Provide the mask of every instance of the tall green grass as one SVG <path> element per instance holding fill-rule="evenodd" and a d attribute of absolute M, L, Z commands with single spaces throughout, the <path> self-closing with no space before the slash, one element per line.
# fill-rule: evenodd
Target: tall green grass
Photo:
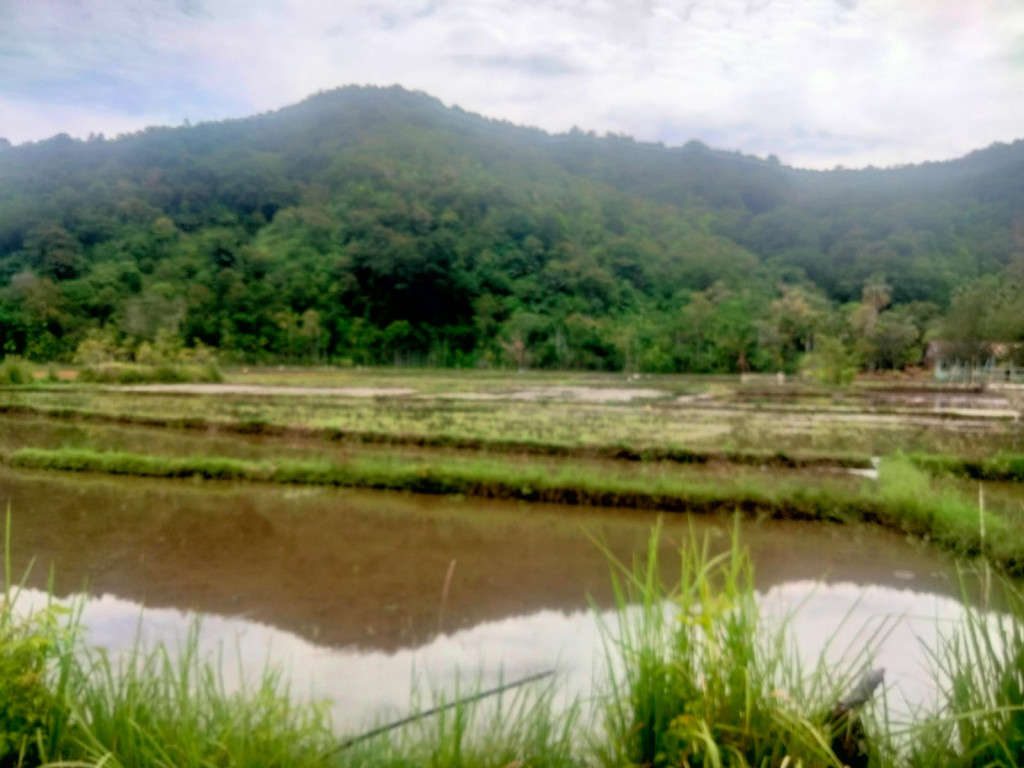
<path fill-rule="evenodd" d="M 606 740 L 596 750 L 602 766 L 729 766 L 733 768 L 787 765 L 840 766 L 831 745 L 842 735 L 827 715 L 849 681 L 849 672 L 867 658 L 853 658 L 838 671 L 822 663 L 807 671 L 802 663 L 787 622 L 771 623 L 762 617 L 753 586 L 753 569 L 746 553 L 734 542 L 730 551 L 711 557 L 707 543 L 693 539 L 680 550 L 681 577 L 669 587 L 659 581 L 657 540 L 653 536 L 646 561 L 633 569 L 620 565 L 613 577 L 618 607 L 616 626 L 604 630 L 611 680 L 606 709 Z"/>
<path fill-rule="evenodd" d="M 68 681 L 68 702 L 74 734 L 64 753 L 88 764 L 111 766 L 174 766 L 199 768 L 214 765 L 251 766 L 312 766 L 320 764 L 320 756 L 332 741 L 329 720 L 323 706 L 295 703 L 278 672 L 268 668 L 254 683 L 244 683 L 237 691 L 226 687 L 220 664 L 199 654 L 197 628 L 180 648 L 172 652 L 163 646 L 144 651 L 141 646 L 121 657 L 100 650 L 77 648 L 75 654 L 62 659 Z"/>
<path fill-rule="evenodd" d="M 930 540 L 946 549 L 971 557 L 983 555 L 1012 575 L 1024 575 L 1024 529 L 1012 519 L 982 509 L 975 500 L 947 487 L 937 487 L 931 476 L 917 467 L 911 458 L 897 454 L 884 459 L 880 468 L 877 495 L 879 503 L 876 513 L 884 524 Z"/>
<path fill-rule="evenodd" d="M 496 706 L 491 702 L 459 702 L 438 714 L 418 720 L 401 730 L 345 748 L 331 725 L 328 702 L 296 701 L 282 675 L 271 667 L 237 687 L 224 680 L 224 657 L 201 654 L 197 623 L 180 647 L 145 647 L 140 643 L 124 654 L 86 647 L 76 614 L 51 607 L 18 620 L 8 609 L 0 635 L 0 766 L 90 766 L 112 768 L 209 768 L 216 765 L 243 768 L 298 768 L 318 766 L 421 766 L 433 768 L 500 768 L 513 764 L 567 767 L 583 765 L 579 743 L 575 738 L 576 710 L 553 711 L 553 687 L 520 690 L 503 698 Z"/>
<path fill-rule="evenodd" d="M 751 561 L 734 540 L 732 549 L 714 557 L 695 539 L 682 548 L 680 581 L 665 586 L 659 581 L 658 548 L 653 540 L 645 562 L 630 569 L 618 563 L 614 579 L 618 603 L 617 622 L 605 631 L 608 666 L 612 671 L 602 738 L 594 742 L 594 758 L 601 766 L 731 766 L 869 766 L 880 768 L 1014 768 L 1024 765 L 1024 596 L 1018 584 L 992 574 L 984 564 L 978 573 L 983 602 L 971 605 L 970 595 L 979 593 L 972 577 L 964 577 L 961 586 L 965 608 L 961 624 L 943 628 L 938 646 L 925 645 L 939 697 L 935 710 L 920 710 L 912 723 L 891 723 L 883 691 L 876 692 L 876 702 L 846 722 L 836 719 L 833 708 L 850 685 L 853 672 L 869 663 L 872 646 L 885 639 L 885 626 L 863 638 L 863 654 L 847 658 L 838 669 L 828 666 L 824 649 L 816 662 L 806 666 L 796 652 L 790 623 L 765 620 L 754 596 Z"/>
<path fill-rule="evenodd" d="M 0 766 L 37 765 L 58 754 L 60 745 L 65 741 L 70 713 L 67 701 L 67 676 L 61 671 L 55 674 L 54 669 L 66 655 L 73 630 L 65 620 L 69 612 L 51 604 L 27 617 L 17 616 L 15 608 L 21 589 L 13 580 L 10 565 L 10 512 L 8 508 L 4 538 L 4 578 L 3 601 L 0 607 Z"/>
<path fill-rule="evenodd" d="M 1024 765 L 1024 595 L 1017 584 L 1000 579 L 1000 613 L 991 612 L 987 603 L 987 592 L 982 592 L 982 603 L 966 605 L 963 623 L 943 640 L 931 655 L 932 676 L 942 682 L 942 707 L 913 728 L 907 764 L 916 768 L 944 765 L 953 768 L 1013 768 Z M 963 589 L 965 602 L 969 590 Z"/>
<path fill-rule="evenodd" d="M 980 480 L 1016 482 L 1024 482 L 1024 454 L 1000 451 L 984 459 L 971 459 L 945 454 L 914 453 L 909 455 L 910 460 L 919 467 L 934 475 L 949 474 Z"/>

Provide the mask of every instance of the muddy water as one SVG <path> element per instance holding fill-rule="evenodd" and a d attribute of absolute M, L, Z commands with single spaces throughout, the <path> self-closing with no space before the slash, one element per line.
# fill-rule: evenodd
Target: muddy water
<path fill-rule="evenodd" d="M 584 509 L 320 488 L 286 488 L 224 483 L 104 478 L 0 469 L 0 503 L 10 500 L 13 523 L 12 539 L 16 573 L 34 561 L 30 583 L 43 586 L 52 568 L 58 592 L 106 593 L 154 607 L 171 607 L 253 618 L 328 645 L 394 648 L 420 644 L 439 632 L 546 609 L 569 610 L 585 608 L 589 594 L 600 605 L 610 604 L 609 565 L 596 540 L 626 562 L 643 549 L 657 515 L 630 511 Z M 754 556 L 759 588 L 825 576 L 829 581 L 884 585 L 951 594 L 947 560 L 930 549 L 908 545 L 902 538 L 870 528 L 767 521 L 745 523 L 742 530 Z M 665 553 L 695 532 L 709 535 L 724 549 L 732 523 L 729 519 L 670 516 L 665 517 Z M 442 599 L 449 568 L 452 572 L 446 596 Z"/>
<path fill-rule="evenodd" d="M 32 565 L 28 585 L 43 588 L 51 572 L 58 595 L 86 591 L 92 596 L 83 612 L 92 642 L 117 649 L 133 643 L 143 605 L 146 641 L 179 641 L 196 611 L 204 615 L 202 647 L 229 649 L 250 673 L 272 658 L 292 676 L 298 694 L 331 699 L 339 727 L 348 730 L 407 710 L 411 682 L 450 692 L 476 674 L 481 685 L 550 668 L 559 671 L 561 697 L 587 696 L 603 657 L 598 625 L 587 596 L 601 609 L 610 608 L 609 565 L 597 542 L 625 561 L 644 551 L 656 514 L 326 489 L 296 489 L 219 483 L 120 479 L 0 470 L 0 505 L 10 502 L 15 573 Z M 879 663 L 890 668 L 890 677 L 917 702 L 931 690 L 921 674 L 920 629 L 904 620 L 909 614 L 930 620 L 957 613 L 949 560 L 935 552 L 873 528 L 766 521 L 743 523 L 741 535 L 756 561 L 757 585 L 769 602 L 789 607 L 804 603 L 797 632 L 813 646 L 823 644 L 849 614 L 843 640 L 857 647 L 876 627 L 895 622 L 878 651 Z M 707 535 L 717 549 L 728 545 L 731 520 L 672 515 L 664 517 L 663 555 L 671 563 L 671 550 L 691 537 Z"/>

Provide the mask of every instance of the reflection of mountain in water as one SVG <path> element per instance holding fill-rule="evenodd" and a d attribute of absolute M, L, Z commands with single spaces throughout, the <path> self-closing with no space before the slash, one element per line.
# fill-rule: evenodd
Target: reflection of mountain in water
<path fill-rule="evenodd" d="M 589 700 L 606 664 L 598 623 L 615 628 L 613 613 L 543 611 L 489 622 L 438 637 L 416 648 L 394 652 L 325 648 L 280 629 L 242 618 L 208 615 L 201 619 L 200 646 L 203 653 L 222 653 L 226 683 L 236 686 L 238 669 L 255 678 L 268 663 L 285 671 L 297 696 L 332 700 L 336 726 L 345 731 L 356 730 L 370 722 L 408 713 L 412 688 L 447 693 L 519 678 L 544 669 L 558 670 L 556 704 Z M 935 647 L 939 634 L 955 625 L 963 610 L 958 602 L 945 597 L 886 587 L 799 581 L 773 587 L 762 598 L 768 620 L 796 611 L 792 626 L 801 651 L 809 662 L 828 645 L 827 658 L 837 665 L 873 643 L 876 648 L 871 666 L 886 667 L 890 712 L 896 715 L 915 705 L 931 703 L 936 689 L 927 665 L 926 647 Z M 117 650 L 131 649 L 140 630 L 145 646 L 162 642 L 173 650 L 186 636 L 197 614 L 170 609 L 147 609 L 140 624 L 141 605 L 112 597 L 88 598 L 82 613 L 90 644 Z M 45 601 L 44 593 L 27 589 L 22 606 Z"/>
<path fill-rule="evenodd" d="M 11 502 L 14 572 L 20 573 L 34 560 L 29 586 L 44 588 L 52 568 L 58 595 L 87 589 L 155 607 L 190 609 L 210 614 L 243 615 L 292 631 L 318 644 L 392 650 L 421 647 L 443 630 L 476 627 L 508 616 L 585 609 L 588 597 L 601 607 L 612 606 L 608 559 L 593 540 L 601 541 L 625 564 L 644 551 L 658 515 L 635 510 L 566 507 L 322 488 L 293 489 L 268 486 L 41 475 L 0 468 L 0 483 Z M 740 539 L 750 550 L 758 589 L 765 591 L 778 584 L 827 576 L 829 581 L 913 586 L 920 591 L 956 594 L 948 558 L 931 548 L 911 545 L 899 534 L 870 527 L 762 520 L 743 522 Z M 678 576 L 677 548 L 693 536 L 708 536 L 714 553 L 728 549 L 733 522 L 728 516 L 665 515 L 662 521 L 661 563 L 668 583 Z M 453 576 L 442 605 L 443 584 L 454 561 Z"/>

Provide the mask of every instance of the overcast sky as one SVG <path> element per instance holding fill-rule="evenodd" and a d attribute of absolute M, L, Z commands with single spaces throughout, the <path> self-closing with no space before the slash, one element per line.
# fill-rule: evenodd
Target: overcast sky
<path fill-rule="evenodd" d="M 562 133 L 573 126 L 677 145 L 695 138 L 719 148 L 776 156 L 788 164 L 809 167 L 888 165 L 954 157 L 995 142 L 1024 138 L 1024 0 L 407 0 L 0 0 L 0 135 L 18 144 L 64 132 L 80 137 L 98 131 L 110 136 L 152 125 L 238 117 L 291 105 L 316 91 L 348 84 L 400 84 L 485 115 Z"/>

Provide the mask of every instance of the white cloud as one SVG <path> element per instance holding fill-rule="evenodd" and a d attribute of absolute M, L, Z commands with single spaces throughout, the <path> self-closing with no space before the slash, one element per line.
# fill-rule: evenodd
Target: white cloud
<path fill-rule="evenodd" d="M 780 155 L 784 161 L 807 166 L 890 164 L 952 157 L 993 142 L 1024 136 L 1024 6 L 987 0 L 966 4 L 928 0 L 762 0 L 475 0 L 388 0 L 381 3 L 285 0 L 162 2 L 155 0 L 112 0 L 90 13 L 77 3 L 13 1 L 0 20 L 22 43 L 0 42 L 0 64 L 13 76 L 0 78 L 0 108 L 16 100 L 20 109 L 0 113 L 0 133 L 18 142 L 56 128 L 80 136 L 86 124 L 212 119 L 283 107 L 316 91 L 349 83 L 398 84 L 427 92 L 472 111 L 560 132 L 574 126 L 678 144 L 695 137 L 724 148 Z"/>
<path fill-rule="evenodd" d="M 0 94 L 0 136 L 16 143 L 46 138 L 62 133 L 83 137 L 93 134 L 104 134 L 108 139 L 120 134 L 134 132 L 152 125 L 176 124 L 182 122 L 167 115 L 132 116 L 115 111 L 73 105 L 15 101 L 3 98 Z"/>

